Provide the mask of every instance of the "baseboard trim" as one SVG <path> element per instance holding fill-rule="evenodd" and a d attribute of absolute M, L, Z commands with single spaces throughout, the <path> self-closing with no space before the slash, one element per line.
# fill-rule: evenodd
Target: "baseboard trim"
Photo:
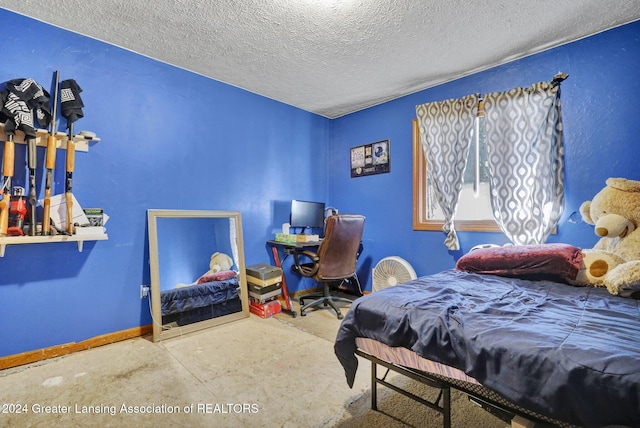
<path fill-rule="evenodd" d="M 98 336 L 79 342 L 73 342 L 32 351 L 6 356 L 0 358 L 0 370 L 6 369 L 66 355 L 76 352 L 85 350 L 129 339 L 146 335 L 152 333 L 152 325 L 145 325 L 125 330 L 119 331 Z"/>

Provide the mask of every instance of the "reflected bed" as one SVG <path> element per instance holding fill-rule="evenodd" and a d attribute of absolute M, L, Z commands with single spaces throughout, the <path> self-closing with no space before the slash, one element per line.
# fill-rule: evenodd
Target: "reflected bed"
<path fill-rule="evenodd" d="M 220 281 L 213 281 L 184 287 L 161 291 L 161 313 L 164 318 L 164 316 L 217 304 L 223 303 L 227 301 L 238 297 L 239 291 L 239 286 L 238 277 L 234 277 L 229 279 Z"/>

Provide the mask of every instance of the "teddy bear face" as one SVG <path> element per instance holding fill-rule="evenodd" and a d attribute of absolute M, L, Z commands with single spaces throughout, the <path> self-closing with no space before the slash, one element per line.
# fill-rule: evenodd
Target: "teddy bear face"
<path fill-rule="evenodd" d="M 580 211 L 584 220 L 590 224 L 595 225 L 595 233 L 602 237 L 625 237 L 640 225 L 640 182 L 619 178 L 609 178 L 606 185 L 593 199 L 582 204 Z"/>
<path fill-rule="evenodd" d="M 219 272 L 229 270 L 233 265 L 233 260 L 228 255 L 219 252 L 215 252 L 211 257 L 210 262 L 210 272 Z"/>

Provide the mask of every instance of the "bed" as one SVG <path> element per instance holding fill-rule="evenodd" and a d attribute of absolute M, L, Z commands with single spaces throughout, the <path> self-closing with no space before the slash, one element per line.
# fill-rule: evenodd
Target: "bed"
<path fill-rule="evenodd" d="M 161 291 L 161 312 L 164 323 L 176 321 L 178 325 L 186 324 L 223 315 L 241 310 L 241 304 L 239 294 L 239 282 L 236 275 L 221 280 L 199 281 L 192 285 Z"/>
<path fill-rule="evenodd" d="M 640 301 L 611 295 L 603 288 L 575 287 L 549 275 L 528 275 L 533 271 L 497 275 L 452 269 L 369 294 L 354 301 L 339 329 L 335 343 L 335 353 L 344 368 L 348 386 L 352 386 L 358 366 L 358 355 L 372 361 L 372 406 L 375 407 L 375 383 L 386 383 L 376 379 L 375 366 L 381 365 L 442 389 L 445 399 L 430 405 L 445 414 L 444 425 L 448 426 L 448 390 L 453 387 L 489 404 L 487 408 L 506 412 L 505 416 L 514 416 L 558 426 L 640 426 Z"/>

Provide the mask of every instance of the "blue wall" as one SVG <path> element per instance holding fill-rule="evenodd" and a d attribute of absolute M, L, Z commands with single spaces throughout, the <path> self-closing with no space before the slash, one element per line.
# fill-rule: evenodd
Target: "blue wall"
<path fill-rule="evenodd" d="M 359 211 L 367 217 L 361 274 L 370 276 L 368 269 L 385 256 L 398 255 L 410 262 L 419 276 L 454 267 L 457 259 L 475 245 L 482 243 L 507 243 L 505 236 L 498 233 L 458 232 L 461 250 L 452 252 L 443 245 L 445 234 L 438 231 L 412 231 L 412 120 L 415 116 L 415 106 L 427 102 L 461 97 L 469 94 L 508 90 L 514 87 L 528 86 L 539 81 L 549 81 L 560 70 L 570 75 L 561 87 L 561 97 L 564 126 L 566 203 L 556 236 L 552 235 L 548 242 L 564 242 L 590 248 L 597 240 L 592 227 L 580 221 L 574 223 L 569 221 L 570 215 L 578 210 L 581 203 L 592 198 L 611 175 L 640 180 L 638 165 L 640 125 L 638 100 L 640 96 L 640 22 L 635 22 L 591 37 L 407 96 L 331 121 L 330 203 L 343 211 Z M 390 138 L 391 173 L 350 179 L 349 172 L 349 149 L 352 147 Z"/>
<path fill-rule="evenodd" d="M 51 89 L 54 70 L 60 70 L 61 79 L 74 78 L 83 89 L 84 117 L 76 123 L 75 130 L 93 130 L 102 139 L 86 153 L 77 153 L 73 193 L 84 207 L 102 207 L 111 218 L 107 224 L 109 241 L 86 242 L 80 254 L 72 243 L 17 245 L 7 247 L 5 257 L 0 259 L 0 325 L 4 326 L 0 341 L 1 356 L 77 341 L 112 332 L 152 323 L 147 301 L 139 298 L 140 284 L 149 284 L 147 209 L 217 209 L 242 211 L 246 264 L 267 263 L 271 260 L 264 241 L 287 220 L 290 199 L 328 200 L 327 172 L 329 120 L 304 111 L 74 33 L 69 32 L 0 9 L 0 27 L 16 29 L 0 39 L 0 81 L 29 76 Z M 64 151 L 58 151 L 53 194 L 64 193 Z M 38 189 L 44 188 L 43 166 L 38 168 Z M 24 180 L 24 169 L 16 166 L 16 183 Z M 43 165 L 44 149 L 38 151 L 39 166 Z M 66 123 L 61 119 L 58 130 L 64 130 Z M 20 150 L 16 159 L 24 159 L 24 150 Z"/>
<path fill-rule="evenodd" d="M 199 278 L 210 270 L 211 256 L 218 251 L 232 257 L 230 222 L 227 218 L 156 218 L 160 290 L 167 290 L 175 288 L 178 284 L 190 284 L 196 282 Z M 231 268 L 237 270 L 238 266 L 234 264 Z"/>
<path fill-rule="evenodd" d="M 147 301 L 139 299 L 139 284 L 149 284 L 146 209 L 157 208 L 238 210 L 242 212 L 246 264 L 272 263 L 265 241 L 288 219 L 290 199 L 323 200 L 343 213 L 358 212 L 367 216 L 360 268 L 362 280 L 370 290 L 370 269 L 382 256 L 399 255 L 411 262 L 420 276 L 452 267 L 457 257 L 479 242 L 506 242 L 499 233 L 460 233 L 462 251 L 454 253 L 445 250 L 442 232 L 412 232 L 411 122 L 416 104 L 479 92 L 500 91 L 549 79 L 560 70 L 571 75 L 562 87 L 566 153 L 567 206 L 557 234 L 551 240 L 590 246 L 596 241 L 591 226 L 567 223 L 567 216 L 602 187 L 607 176 L 637 178 L 637 107 L 635 101 L 640 93 L 637 71 L 640 60 L 639 22 L 334 120 L 330 120 L 67 31 L 0 9 L 0 26 L 20 30 L 0 39 L 0 81 L 29 76 L 49 88 L 54 70 L 60 70 L 62 79 L 75 78 L 84 90 L 85 116 L 75 126 L 96 132 L 102 141 L 76 156 L 74 193 L 83 206 L 103 207 L 109 216 L 109 240 L 85 244 L 81 254 L 72 243 L 9 246 L 0 262 L 0 321 L 5 327 L 0 342 L 0 356 L 48 347 L 151 323 Z M 391 142 L 391 173 L 351 179 L 349 175 L 349 147 L 389 138 Z M 53 194 L 64 192 L 64 152 L 59 150 Z M 314 285 L 290 275 L 289 286 L 293 292 Z M 43 168 L 38 169 L 38 188 L 43 188 Z M 38 159 L 42 166 L 44 154 L 41 148 Z M 25 179 L 22 167 L 15 173 Z"/>

